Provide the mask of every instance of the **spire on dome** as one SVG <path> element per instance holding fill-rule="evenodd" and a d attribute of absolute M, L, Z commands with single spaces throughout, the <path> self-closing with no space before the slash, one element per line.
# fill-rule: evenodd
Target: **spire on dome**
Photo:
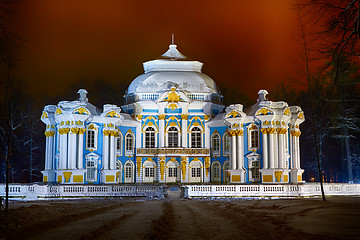
<path fill-rule="evenodd" d="M 170 45 L 169 46 L 169 50 L 162 55 L 161 56 L 162 59 L 177 60 L 183 60 L 187 59 L 187 57 L 180 53 L 177 49 L 177 45 L 174 44 L 174 34 L 172 34 L 172 40 Z"/>

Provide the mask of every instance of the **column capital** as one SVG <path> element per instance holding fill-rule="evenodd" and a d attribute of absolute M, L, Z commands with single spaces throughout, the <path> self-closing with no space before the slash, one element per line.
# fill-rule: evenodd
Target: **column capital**
<path fill-rule="evenodd" d="M 70 130 L 69 128 L 62 128 L 58 129 L 58 131 L 61 135 L 64 134 L 68 134 Z"/>
<path fill-rule="evenodd" d="M 158 119 L 161 120 L 165 120 L 165 116 L 167 115 L 164 114 L 160 114 L 162 115 L 158 115 Z"/>
<path fill-rule="evenodd" d="M 79 132 L 79 128 L 71 128 L 70 131 L 70 133 L 75 134 L 77 134 Z"/>
<path fill-rule="evenodd" d="M 291 135 L 295 137 L 300 137 L 301 133 L 301 131 L 291 131 Z"/>
<path fill-rule="evenodd" d="M 111 130 L 103 130 L 103 135 L 106 136 L 110 136 L 111 134 Z"/>
<path fill-rule="evenodd" d="M 46 137 L 54 137 L 55 135 L 55 131 L 45 131 L 44 134 Z"/>
<path fill-rule="evenodd" d="M 236 130 L 235 134 L 238 136 L 243 136 L 243 130 Z"/>
<path fill-rule="evenodd" d="M 86 129 L 84 128 L 78 128 L 78 133 L 79 135 L 84 134 L 84 133 Z"/>

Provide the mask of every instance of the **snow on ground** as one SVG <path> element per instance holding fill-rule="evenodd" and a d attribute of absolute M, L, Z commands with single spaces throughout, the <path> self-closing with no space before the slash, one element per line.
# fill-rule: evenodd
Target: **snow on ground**
<path fill-rule="evenodd" d="M 319 198 L 275 199 L 195 199 L 191 200 L 179 199 L 174 195 L 167 199 L 124 198 L 82 199 L 25 202 L 15 201 L 10 202 L 10 210 L 11 216 L 8 222 L 8 239 L 162 239 L 314 239 L 360 239 L 359 223 L 360 219 L 360 198 L 354 197 L 329 197 L 325 203 Z M 2 214 L 0 239 L 5 238 L 4 229 L 6 225 Z"/>

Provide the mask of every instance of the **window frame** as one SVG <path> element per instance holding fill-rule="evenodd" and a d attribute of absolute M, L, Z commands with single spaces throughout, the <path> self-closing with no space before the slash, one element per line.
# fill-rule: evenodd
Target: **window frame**
<path fill-rule="evenodd" d="M 228 132 L 225 132 L 223 136 L 223 155 L 230 155 L 230 145 L 231 145 L 230 141 L 230 137 Z M 228 148 L 226 148 L 226 144 L 228 143 Z"/>
<path fill-rule="evenodd" d="M 118 137 L 116 137 L 116 149 L 117 155 L 121 155 L 120 156 L 122 155 L 123 141 L 122 135 L 120 132 Z"/>
<path fill-rule="evenodd" d="M 168 128 L 167 133 L 167 147 L 173 148 L 177 148 L 180 147 L 180 134 L 179 134 L 180 132 L 178 128 L 174 126 L 172 126 Z M 169 144 L 174 142 L 170 141 L 172 140 L 176 142 L 176 144 Z M 175 136 L 170 137 L 172 133 Z M 175 130 L 172 130 L 173 129 Z"/>
<path fill-rule="evenodd" d="M 202 148 L 202 132 L 200 128 L 201 127 L 196 126 L 192 128 L 191 127 L 190 134 L 190 144 L 191 148 Z M 199 130 L 194 130 L 197 129 Z"/>
<path fill-rule="evenodd" d="M 252 124 L 250 128 L 248 130 L 248 150 L 251 151 L 256 150 L 260 150 L 260 133 L 258 125 Z M 255 125 L 255 129 L 254 127 Z"/>
<path fill-rule="evenodd" d="M 150 126 L 149 126 L 145 129 L 144 136 L 144 148 L 155 148 L 156 146 L 156 129 L 154 127 Z M 150 129 L 152 130 L 149 130 Z"/>
<path fill-rule="evenodd" d="M 85 134 L 85 142 L 86 150 L 92 151 L 97 150 L 98 140 L 98 129 L 96 125 L 95 124 L 91 124 L 87 126 Z M 90 131 L 93 134 L 92 139 L 89 135 Z M 89 146 L 89 141 L 90 141 L 92 140 L 91 144 Z M 92 126 L 91 128 L 89 127 Z"/>
<path fill-rule="evenodd" d="M 125 139 L 125 155 L 130 156 L 128 155 L 132 155 L 134 154 L 134 150 L 135 142 L 134 134 L 128 132 L 127 134 L 126 132 Z M 129 145 L 129 140 L 131 140 L 131 142 Z M 130 145 L 130 150 L 129 148 Z"/>
<path fill-rule="evenodd" d="M 219 133 L 216 132 L 212 134 L 211 139 L 211 143 L 212 155 L 218 156 L 220 155 L 221 147 L 220 148 L 221 144 L 221 138 Z M 216 140 L 217 142 L 214 141 Z"/>

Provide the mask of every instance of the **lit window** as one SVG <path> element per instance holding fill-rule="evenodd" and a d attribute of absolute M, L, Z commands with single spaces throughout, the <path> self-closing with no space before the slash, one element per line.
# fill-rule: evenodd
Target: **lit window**
<path fill-rule="evenodd" d="M 133 135 L 129 133 L 127 135 L 126 133 L 125 140 L 125 145 L 127 154 L 129 154 L 133 153 L 133 145 L 134 147 L 133 139 Z"/>
<path fill-rule="evenodd" d="M 87 146 L 88 150 L 90 148 L 95 148 L 95 135 L 96 131 L 93 129 L 88 129 L 86 133 L 87 142 Z"/>
<path fill-rule="evenodd" d="M 178 131 L 176 127 L 170 127 L 168 131 L 168 146 L 171 147 L 178 147 Z"/>
<path fill-rule="evenodd" d="M 198 127 L 194 127 L 191 131 L 191 147 L 194 148 L 201 148 L 201 131 Z"/>
<path fill-rule="evenodd" d="M 220 135 L 218 134 L 213 134 L 211 142 L 212 146 L 212 150 L 213 152 L 218 154 L 220 150 Z"/>
<path fill-rule="evenodd" d="M 155 146 L 155 132 L 154 128 L 150 127 L 149 126 L 146 130 L 145 135 L 145 148 L 154 148 Z"/>

